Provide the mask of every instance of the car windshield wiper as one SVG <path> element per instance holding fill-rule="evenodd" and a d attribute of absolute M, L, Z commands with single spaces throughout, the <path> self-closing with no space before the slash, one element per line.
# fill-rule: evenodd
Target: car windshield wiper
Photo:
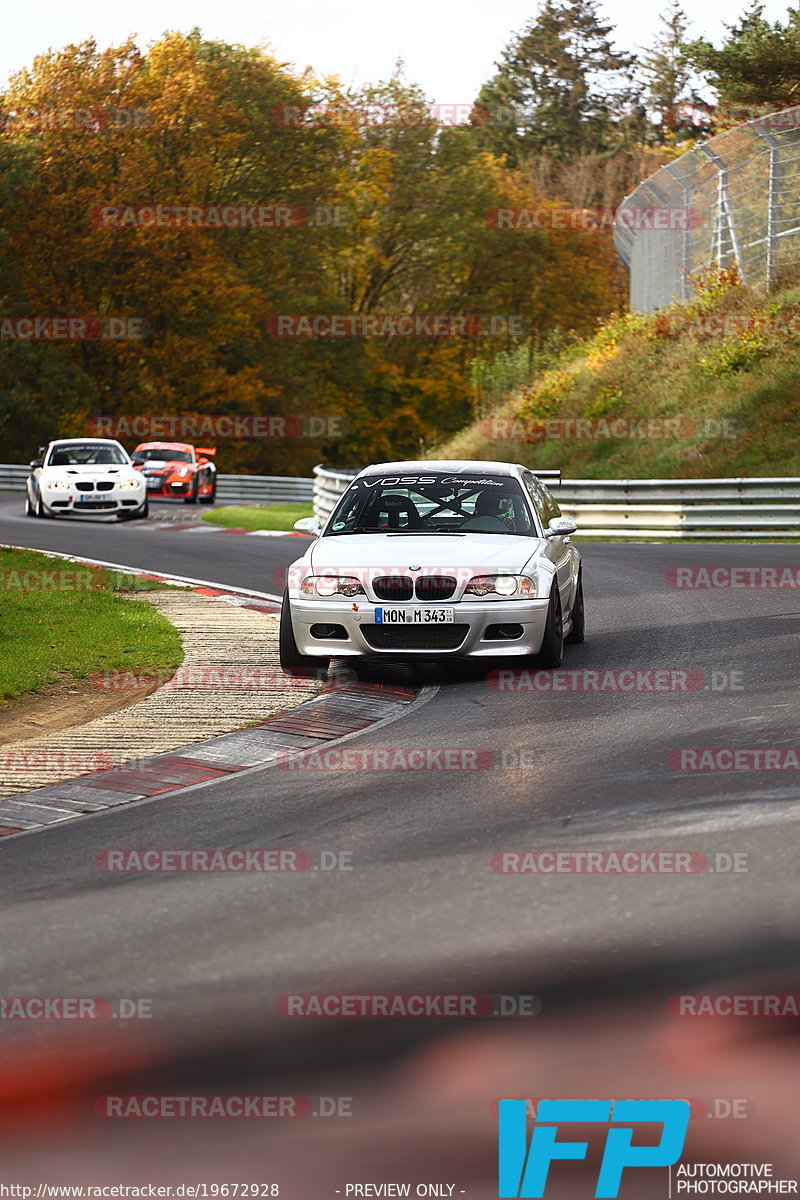
<path fill-rule="evenodd" d="M 380 533 L 386 531 L 376 527 L 366 527 L 364 528 L 346 530 L 334 530 L 324 536 L 342 536 L 369 533 Z"/>
<path fill-rule="evenodd" d="M 449 536 L 466 537 L 472 534 L 484 534 L 492 536 L 530 536 L 528 532 L 523 533 L 507 530 L 467 530 L 463 531 L 447 530 L 389 530 L 383 531 L 392 536 Z"/>
<path fill-rule="evenodd" d="M 462 537 L 467 535 L 459 531 L 420 529 L 415 530 L 401 529 L 390 529 L 373 527 L 348 530 L 332 531 L 325 536 L 340 536 L 360 534 L 379 533 L 395 536 L 455 536 Z"/>

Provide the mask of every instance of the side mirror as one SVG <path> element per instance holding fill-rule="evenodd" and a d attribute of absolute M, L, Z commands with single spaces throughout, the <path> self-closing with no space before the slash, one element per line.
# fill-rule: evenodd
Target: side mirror
<path fill-rule="evenodd" d="M 207 465 L 209 460 L 205 457 L 201 457 L 197 459 L 197 465 L 202 466 Z"/>
<path fill-rule="evenodd" d="M 294 524 L 294 529 L 299 532 L 311 534 L 315 536 L 319 536 L 321 532 L 321 523 L 317 517 L 313 516 L 299 519 Z"/>
<path fill-rule="evenodd" d="M 545 536 L 549 538 L 573 535 L 577 530 L 577 526 L 575 522 L 568 518 L 562 516 L 553 518 L 549 521 Z"/>
<path fill-rule="evenodd" d="M 31 460 L 29 464 L 30 468 L 35 469 L 43 467 L 43 459 L 40 458 L 35 460 Z"/>

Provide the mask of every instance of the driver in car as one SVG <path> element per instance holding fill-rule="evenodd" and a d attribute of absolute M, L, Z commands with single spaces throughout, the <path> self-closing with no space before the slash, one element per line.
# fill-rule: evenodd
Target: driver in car
<path fill-rule="evenodd" d="M 476 499 L 473 518 L 476 522 L 474 529 L 478 528 L 477 519 L 481 519 L 484 530 L 489 530 L 495 522 L 511 532 L 515 530 L 515 520 L 513 508 L 513 498 L 502 493 L 491 492 L 487 490 L 480 493 Z"/>

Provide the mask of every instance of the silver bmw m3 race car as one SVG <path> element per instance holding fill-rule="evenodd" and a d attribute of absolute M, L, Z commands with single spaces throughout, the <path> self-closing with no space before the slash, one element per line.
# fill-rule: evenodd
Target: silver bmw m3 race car
<path fill-rule="evenodd" d="M 320 671 L 334 657 L 504 658 L 536 661 L 539 666 L 557 668 L 563 661 L 564 643 L 584 641 L 584 609 L 580 556 L 570 539 L 577 525 L 563 516 L 538 473 L 518 464 L 475 461 L 388 462 L 366 467 L 346 489 L 323 529 L 315 518 L 303 518 L 294 528 L 317 535 L 302 558 L 291 565 L 281 613 L 280 653 L 282 669 L 290 674 Z M 559 477 L 559 472 L 541 472 L 541 476 Z"/>

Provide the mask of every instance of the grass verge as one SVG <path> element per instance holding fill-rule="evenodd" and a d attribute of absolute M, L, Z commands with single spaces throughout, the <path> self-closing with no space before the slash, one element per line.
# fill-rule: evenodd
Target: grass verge
<path fill-rule="evenodd" d="M 800 285 L 789 281 L 768 295 L 740 284 L 724 273 L 701 280 L 693 300 L 656 313 L 619 316 L 608 320 L 593 337 L 575 341 L 553 357 L 547 370 L 533 371 L 529 383 L 509 392 L 505 401 L 444 444 L 429 451 L 430 458 L 520 461 L 530 467 L 560 467 L 566 479 L 800 476 Z"/>
<path fill-rule="evenodd" d="M 280 503 L 262 506 L 229 506 L 217 508 L 205 514 L 203 520 L 219 526 L 257 530 L 291 531 L 296 520 L 313 515 L 313 506 L 309 503 Z"/>
<path fill-rule="evenodd" d="M 84 679 L 95 671 L 168 672 L 176 670 L 184 657 L 180 635 L 173 625 L 148 603 L 126 598 L 131 592 L 160 589 L 166 585 L 110 571 L 75 564 L 37 552 L 0 548 L 0 707 L 21 696 L 52 684 Z"/>

